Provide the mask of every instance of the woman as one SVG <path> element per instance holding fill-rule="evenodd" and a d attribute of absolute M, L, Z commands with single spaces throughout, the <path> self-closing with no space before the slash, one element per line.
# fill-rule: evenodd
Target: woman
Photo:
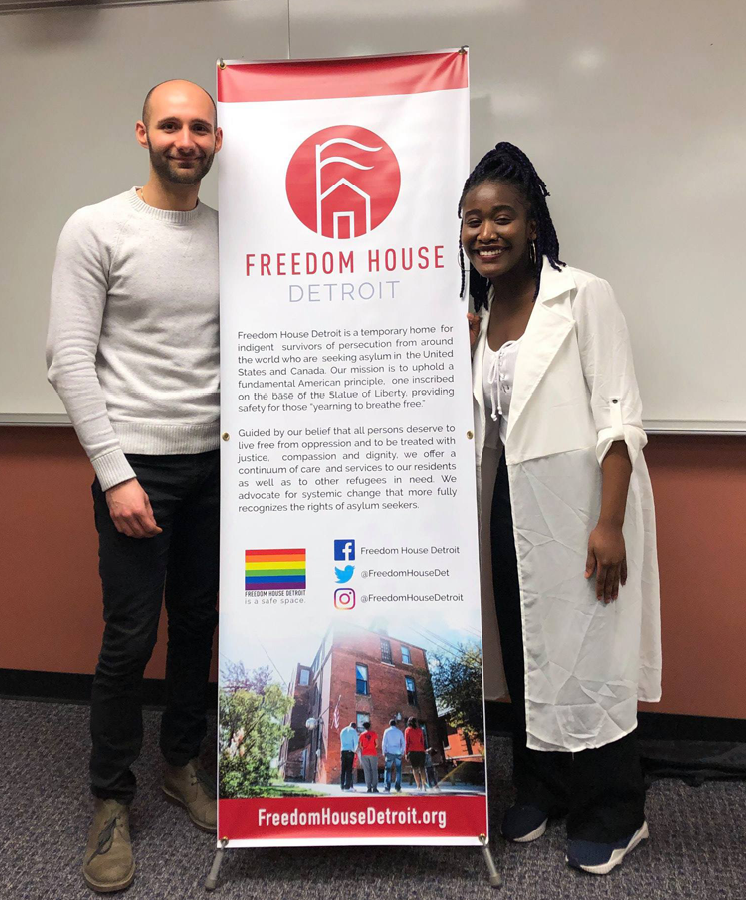
<path fill-rule="evenodd" d="M 412 717 L 408 719 L 405 731 L 405 757 L 411 764 L 417 790 L 424 791 L 428 790 L 425 768 L 425 740 L 423 731 L 418 725 L 416 718 Z"/>
<path fill-rule="evenodd" d="M 470 261 L 469 288 L 477 315 L 469 315 L 472 339 L 476 450 L 482 514 L 483 588 L 494 596 L 505 677 L 514 715 L 514 782 L 518 796 L 501 823 L 504 837 L 524 843 L 542 836 L 549 816 L 567 815 L 567 862 L 594 874 L 606 874 L 649 833 L 644 815 L 644 786 L 635 739 L 637 701 L 660 699 L 660 637 L 658 584 L 652 491 L 642 451 L 647 439 L 641 425 L 641 407 L 625 322 L 607 282 L 561 262 L 558 241 L 546 203 L 547 190 L 526 156 L 512 144 L 500 143 L 482 159 L 466 183 L 460 204 L 462 249 Z"/>
<path fill-rule="evenodd" d="M 361 765 L 363 769 L 367 793 L 378 793 L 377 785 L 378 781 L 378 737 L 376 732 L 371 729 L 370 721 L 364 721 L 363 726 L 363 732 L 359 735 L 358 749 Z"/>

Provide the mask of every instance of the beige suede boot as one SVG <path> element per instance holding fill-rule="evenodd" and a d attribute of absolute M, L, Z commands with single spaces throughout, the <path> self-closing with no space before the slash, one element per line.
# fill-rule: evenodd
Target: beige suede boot
<path fill-rule="evenodd" d="M 84 858 L 83 873 L 87 885 L 93 890 L 99 892 L 112 892 L 122 890 L 129 886 L 134 878 L 135 868 L 129 833 L 129 806 L 113 799 L 102 800 L 96 798 L 93 819 Z"/>
<path fill-rule="evenodd" d="M 215 786 L 209 777 L 200 766 L 197 759 L 193 759 L 186 766 L 176 767 L 165 763 L 163 790 L 168 800 L 185 808 L 194 824 L 205 831 L 217 833 L 217 806 Z"/>

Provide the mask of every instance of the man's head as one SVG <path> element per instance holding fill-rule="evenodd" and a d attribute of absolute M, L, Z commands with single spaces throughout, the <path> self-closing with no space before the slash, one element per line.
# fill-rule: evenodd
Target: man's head
<path fill-rule="evenodd" d="M 217 127 L 217 115 L 214 100 L 203 88 L 189 81 L 172 80 L 161 83 L 150 90 L 144 102 L 142 118 L 136 125 L 136 134 L 139 144 L 149 150 L 151 167 L 162 182 L 174 184 L 198 184 L 210 170 L 215 156 L 222 146 L 222 130 Z"/>
<path fill-rule="evenodd" d="M 357 728 L 357 723 L 355 722 L 350 722 L 349 727 L 352 728 Z"/>
<path fill-rule="evenodd" d="M 369 721 L 367 721 L 363 723 L 363 728 L 367 731 L 370 729 L 371 725 Z"/>
<path fill-rule="evenodd" d="M 396 727 L 397 721 L 396 723 L 396 719 L 392 718 L 389 722 L 389 726 L 392 727 Z"/>

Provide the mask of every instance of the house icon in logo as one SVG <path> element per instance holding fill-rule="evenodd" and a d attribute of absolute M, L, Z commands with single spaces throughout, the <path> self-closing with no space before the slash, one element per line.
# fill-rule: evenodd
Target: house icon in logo
<path fill-rule="evenodd" d="M 322 211 L 325 200 L 336 192 L 340 192 L 336 199 L 337 201 L 346 194 L 345 187 L 364 200 L 364 224 L 362 231 L 355 227 L 356 206 L 359 210 L 359 204 L 350 204 L 352 209 L 332 210 L 333 232 L 332 237 L 336 239 L 340 237 L 339 230 L 340 219 L 347 219 L 348 227 L 346 237 L 369 232 L 371 228 L 371 198 L 369 194 L 343 177 L 325 190 L 321 190 L 321 174 L 324 167 L 331 164 L 340 163 L 350 166 L 358 170 L 370 171 L 374 166 L 364 166 L 355 160 L 341 156 L 321 157 L 325 150 L 334 145 L 347 144 L 367 153 L 378 153 L 383 147 L 370 147 L 346 138 L 333 138 L 316 146 L 316 186 L 317 208 L 317 232 L 322 234 Z M 346 205 L 344 198 L 341 205 Z"/>
<path fill-rule="evenodd" d="M 398 197 L 401 180 L 398 162 L 392 150 L 384 140 L 369 130 L 356 126 L 337 126 L 323 130 L 307 138 L 295 152 L 288 166 L 286 178 L 286 191 L 291 207 L 302 223 L 318 234 L 335 239 L 348 239 L 366 234 L 379 225 L 391 212 Z"/>

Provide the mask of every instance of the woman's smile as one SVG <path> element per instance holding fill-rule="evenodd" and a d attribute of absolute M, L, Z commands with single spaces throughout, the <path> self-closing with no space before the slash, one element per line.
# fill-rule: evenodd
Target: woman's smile
<path fill-rule="evenodd" d="M 483 260 L 488 260 L 495 259 L 502 255 L 509 248 L 505 247 L 488 247 L 486 248 L 476 248 L 475 253 Z"/>

